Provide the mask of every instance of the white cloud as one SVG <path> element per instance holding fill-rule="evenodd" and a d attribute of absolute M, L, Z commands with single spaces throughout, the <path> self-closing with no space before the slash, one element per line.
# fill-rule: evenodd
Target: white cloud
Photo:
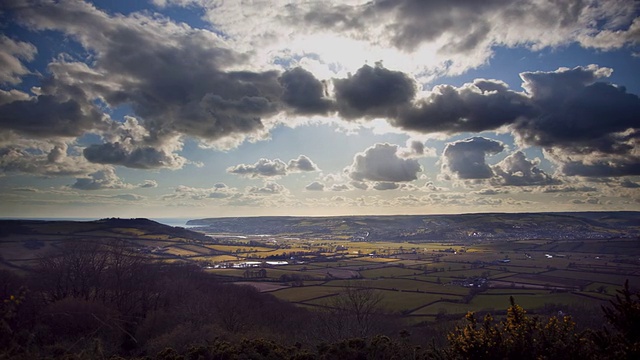
<path fill-rule="evenodd" d="M 254 165 L 246 164 L 241 164 L 228 168 L 227 172 L 252 178 L 261 177 L 280 177 L 287 174 L 287 165 L 279 159 L 272 160 L 261 158 Z"/>
<path fill-rule="evenodd" d="M 368 148 L 363 152 L 356 155 L 351 166 L 347 168 L 347 172 L 350 178 L 356 181 L 399 182 L 405 182 L 412 181 L 417 179 L 417 174 L 423 170 L 417 160 L 413 159 L 403 159 L 398 155 L 399 146 L 386 143 L 378 143 L 373 146 Z"/>
<path fill-rule="evenodd" d="M 17 41 L 10 38 L 0 33 L 0 84 L 17 84 L 21 82 L 21 77 L 30 73 L 30 72 L 21 61 L 32 61 L 37 53 L 37 49 L 34 45 L 27 42 Z"/>
<path fill-rule="evenodd" d="M 106 168 L 90 174 L 86 177 L 77 178 L 75 183 L 70 186 L 72 189 L 86 190 L 121 189 L 130 189 L 135 187 L 134 185 L 123 182 L 116 174 L 113 168 Z"/>

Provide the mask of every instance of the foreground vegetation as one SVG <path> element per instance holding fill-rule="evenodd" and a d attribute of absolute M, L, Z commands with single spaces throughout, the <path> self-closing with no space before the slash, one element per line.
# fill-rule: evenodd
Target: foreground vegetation
<path fill-rule="evenodd" d="M 640 293 L 633 294 L 627 283 L 603 313 L 608 326 L 581 330 L 569 315 L 559 314 L 551 317 L 530 315 L 511 298 L 511 304 L 502 320 L 497 321 L 488 313 L 480 319 L 472 312 L 446 335 L 446 341 L 440 344 L 436 338 L 413 333 L 380 311 L 381 294 L 373 288 L 347 284 L 332 304 L 331 311 L 311 312 L 257 291 L 251 287 L 219 283 L 195 267 L 181 265 L 161 266 L 143 261 L 131 254 L 113 253 L 113 248 L 101 244 L 98 248 L 67 249 L 52 266 L 51 262 L 40 264 L 37 277 L 21 278 L 5 270 L 1 275 L 0 359 L 64 358 L 69 359 L 380 359 L 633 359 L 640 357 Z"/>

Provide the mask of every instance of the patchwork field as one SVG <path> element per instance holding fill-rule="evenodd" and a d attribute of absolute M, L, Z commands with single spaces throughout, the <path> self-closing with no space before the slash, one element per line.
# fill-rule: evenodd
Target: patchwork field
<path fill-rule="evenodd" d="M 74 241 L 121 241 L 142 254 L 161 261 L 182 262 L 198 265 L 219 280 L 249 286 L 300 306 L 316 309 L 330 306 L 349 287 L 372 289 L 382 297 L 381 306 L 387 311 L 407 318 L 408 322 L 433 321 L 444 316 L 462 315 L 469 311 L 500 311 L 508 307 L 510 295 L 526 309 L 539 310 L 552 305 L 556 308 L 576 304 L 603 304 L 612 299 L 626 280 L 635 288 L 640 288 L 640 240 L 636 237 L 614 229 L 610 239 L 586 238 L 539 239 L 507 237 L 508 229 L 499 221 L 505 221 L 513 226 L 525 226 L 526 222 L 496 216 L 483 227 L 501 227 L 493 233 L 499 238 L 474 238 L 425 240 L 402 241 L 395 238 L 362 241 L 369 234 L 361 229 L 369 220 L 345 222 L 330 220 L 324 233 L 318 230 L 317 220 L 300 220 L 297 229 L 289 228 L 284 232 L 270 231 L 268 236 L 228 232 L 209 236 L 165 226 L 142 219 L 127 221 L 116 219 L 85 223 L 67 222 L 32 222 L 10 223 L 4 227 L 0 239 L 0 267 L 26 272 L 41 259 Z M 460 234 L 472 234 L 484 228 L 476 222 L 466 221 L 470 229 Z M 396 226 L 388 219 L 383 219 L 379 225 L 392 226 Z M 421 227 L 430 221 L 413 221 Z M 302 231 L 306 225 L 314 230 Z"/>

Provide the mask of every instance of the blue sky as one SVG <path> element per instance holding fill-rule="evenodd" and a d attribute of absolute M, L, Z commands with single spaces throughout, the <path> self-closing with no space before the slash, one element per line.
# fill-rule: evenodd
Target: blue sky
<path fill-rule="evenodd" d="M 639 210 L 640 204 L 640 4 L 636 1 L 418 1 L 220 1 L 200 0 L 98 1 L 44 1 L 6 0 L 0 9 L 0 217 L 193 217 L 279 215 L 406 214 L 541 211 Z"/>

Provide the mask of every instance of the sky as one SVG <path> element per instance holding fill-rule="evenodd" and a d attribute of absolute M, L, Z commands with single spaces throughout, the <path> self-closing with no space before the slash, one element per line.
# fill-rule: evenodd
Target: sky
<path fill-rule="evenodd" d="M 151 0 L 145 1 L 5 0 L 0 3 L 0 217 L 162 217 L 185 218 L 270 215 L 429 214 L 487 212 L 588 211 L 640 210 L 640 2 L 632 0 L 428 0 L 331 1 L 255 0 Z"/>

